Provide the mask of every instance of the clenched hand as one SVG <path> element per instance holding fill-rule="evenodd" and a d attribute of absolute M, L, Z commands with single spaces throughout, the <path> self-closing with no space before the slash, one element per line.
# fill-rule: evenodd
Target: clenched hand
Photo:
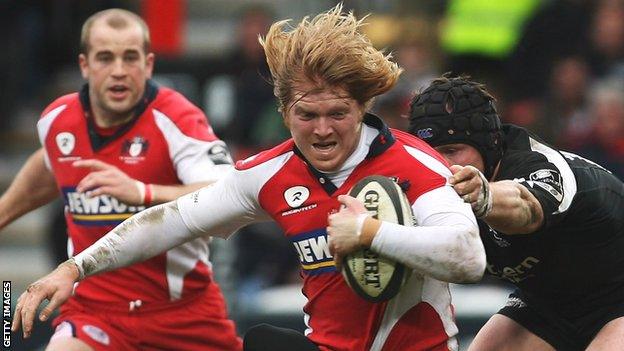
<path fill-rule="evenodd" d="M 450 169 L 453 175 L 449 180 L 449 182 L 457 193 L 466 203 L 470 204 L 474 212 L 477 217 L 483 217 L 487 215 L 491 209 L 491 204 L 492 200 L 488 182 L 481 172 L 476 168 L 470 165 L 466 166 L 452 165 Z"/>
<path fill-rule="evenodd" d="M 362 245 L 360 236 L 365 218 L 369 216 L 368 212 L 364 206 L 359 200 L 347 195 L 341 195 L 337 198 L 343 205 L 338 213 L 331 214 L 328 218 L 328 224 L 327 231 L 329 238 L 329 246 L 330 252 L 334 256 L 334 260 L 337 266 L 340 266 L 343 257 L 361 248 Z"/>

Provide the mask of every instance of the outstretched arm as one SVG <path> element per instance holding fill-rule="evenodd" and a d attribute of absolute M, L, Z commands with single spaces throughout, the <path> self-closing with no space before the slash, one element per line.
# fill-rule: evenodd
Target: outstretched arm
<path fill-rule="evenodd" d="M 175 201 L 164 204 L 152 207 L 131 217 L 101 238 L 91 246 L 62 264 L 54 271 L 29 286 L 26 292 L 21 295 L 16 306 L 15 315 L 12 330 L 17 331 L 22 325 L 24 337 L 29 337 L 31 333 L 36 311 L 41 302 L 46 298 L 50 301 L 48 305 L 39 315 L 40 321 L 45 321 L 53 311 L 70 297 L 73 284 L 87 276 L 127 266 L 133 263 L 145 260 L 200 235 L 199 233 L 193 233 L 185 226 Z"/>
<path fill-rule="evenodd" d="M 27 213 L 48 203 L 58 196 L 58 192 L 54 178 L 51 172 L 47 169 L 44 159 L 44 150 L 41 148 L 31 155 L 16 176 L 7 190 L 0 198 L 0 230 L 16 219 Z"/>
<path fill-rule="evenodd" d="M 31 285 L 26 292 L 22 294 L 16 307 L 13 329 L 15 332 L 22 325 L 25 338 L 30 335 L 37 308 L 45 298 L 51 301 L 38 318 L 45 320 L 53 310 L 67 300 L 71 293 L 73 283 L 88 276 L 124 267 L 149 258 L 198 237 L 208 235 L 227 237 L 238 228 L 254 221 L 266 219 L 266 213 L 260 210 L 256 201 L 253 185 L 254 174 L 244 178 L 240 173 L 232 172 L 214 184 L 170 202 L 152 207 L 129 218 L 83 251 L 60 266 L 54 271 Z"/>

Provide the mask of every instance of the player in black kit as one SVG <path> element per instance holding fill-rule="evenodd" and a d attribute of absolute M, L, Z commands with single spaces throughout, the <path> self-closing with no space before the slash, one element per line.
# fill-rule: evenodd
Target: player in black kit
<path fill-rule="evenodd" d="M 624 350 L 624 184 L 606 169 L 582 157 L 553 148 L 525 129 L 512 125 L 502 125 L 493 103 L 494 99 L 482 85 L 461 77 L 452 78 L 445 76 L 434 81 L 412 100 L 409 131 L 432 145 L 450 162 L 453 176 L 448 180 L 465 202 L 470 203 L 479 220 L 480 234 L 486 250 L 488 264 L 486 272 L 510 281 L 517 287 L 504 307 L 485 324 L 468 350 Z"/>

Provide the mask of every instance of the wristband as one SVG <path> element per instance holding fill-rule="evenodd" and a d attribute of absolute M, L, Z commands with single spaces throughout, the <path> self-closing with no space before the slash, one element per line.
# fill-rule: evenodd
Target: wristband
<path fill-rule="evenodd" d="M 139 192 L 140 205 L 146 204 L 145 203 L 146 191 L 146 186 L 143 182 L 137 181 L 135 181 L 135 184 Z"/>
<path fill-rule="evenodd" d="M 479 208 L 475 209 L 475 216 L 481 219 L 487 216 L 491 212 L 493 205 L 492 193 L 490 189 L 489 183 L 483 174 L 480 171 L 478 174 L 482 181 L 483 186 L 479 196 L 483 198 L 477 200 L 480 204 Z"/>
<path fill-rule="evenodd" d="M 154 193 L 153 189 L 152 184 L 146 184 L 142 182 L 138 181 L 135 181 L 135 183 L 139 192 L 139 196 L 141 200 L 140 205 L 143 205 L 150 206 L 154 198 Z"/>
<path fill-rule="evenodd" d="M 153 191 L 152 184 L 145 184 L 145 194 L 143 200 L 143 204 L 148 206 L 151 205 L 153 198 Z"/>
<path fill-rule="evenodd" d="M 370 213 L 366 212 L 365 213 L 359 214 L 356 218 L 356 234 L 359 238 L 361 236 L 365 219 L 371 216 Z"/>

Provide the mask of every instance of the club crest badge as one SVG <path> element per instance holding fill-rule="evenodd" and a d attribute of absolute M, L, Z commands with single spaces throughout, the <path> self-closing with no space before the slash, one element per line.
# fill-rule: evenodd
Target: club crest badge
<path fill-rule="evenodd" d="M 130 156 L 135 157 L 139 156 L 141 153 L 143 146 L 143 144 L 139 142 L 132 142 L 130 146 L 128 152 Z"/>
<path fill-rule="evenodd" d="M 129 140 L 127 140 L 122 144 L 121 157 L 122 160 L 127 163 L 137 163 L 143 160 L 146 153 L 148 149 L 149 145 L 148 141 L 141 137 L 137 136 Z"/>
<path fill-rule="evenodd" d="M 66 132 L 62 132 L 58 134 L 57 134 L 55 139 L 58 147 L 61 153 L 65 156 L 70 155 L 73 150 L 74 150 L 75 144 L 75 137 L 72 133 Z"/>
<path fill-rule="evenodd" d="M 557 171 L 550 169 L 542 169 L 535 171 L 530 174 L 528 183 L 532 186 L 535 185 L 540 187 L 545 190 L 557 200 L 555 201 L 561 202 L 563 199 L 564 189 L 561 175 Z"/>

